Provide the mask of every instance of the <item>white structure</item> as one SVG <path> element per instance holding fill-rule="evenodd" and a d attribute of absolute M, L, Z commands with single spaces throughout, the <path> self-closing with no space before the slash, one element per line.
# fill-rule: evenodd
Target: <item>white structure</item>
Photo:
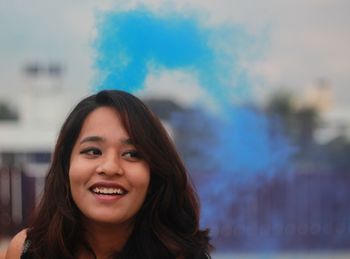
<path fill-rule="evenodd" d="M 50 151 L 52 150 L 59 128 L 70 106 L 62 87 L 62 68 L 58 65 L 45 65 L 31 64 L 26 67 L 23 87 L 21 92 L 18 96 L 19 112 L 19 121 L 13 122 L 0 122 L 0 153 L 6 152 L 21 153 L 25 152 Z"/>
<path fill-rule="evenodd" d="M 3 211 L 0 219 L 0 231 L 8 232 L 13 228 L 19 225 L 26 218 L 29 209 L 37 199 L 42 190 L 51 154 L 61 125 L 66 115 L 71 108 L 71 98 L 67 98 L 68 94 L 64 92 L 64 88 L 62 84 L 62 69 L 60 65 L 54 64 L 30 64 L 25 69 L 25 74 L 22 92 L 18 94 L 19 114 L 19 120 L 14 122 L 0 122 L 0 209 Z"/>

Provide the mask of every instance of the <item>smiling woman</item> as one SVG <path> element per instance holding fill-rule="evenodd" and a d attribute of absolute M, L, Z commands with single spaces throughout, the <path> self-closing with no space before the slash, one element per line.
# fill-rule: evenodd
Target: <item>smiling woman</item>
<path fill-rule="evenodd" d="M 87 240 L 99 233 L 91 233 L 92 228 L 90 226 L 96 223 L 106 223 L 107 228 L 114 228 L 114 234 L 115 240 L 122 240 L 123 237 L 131 235 L 134 217 L 140 209 L 145 199 L 150 180 L 150 172 L 148 163 L 140 157 L 139 152 L 133 144 L 121 121 L 117 112 L 113 109 L 109 107 L 100 107 L 95 110 L 86 118 L 71 155 L 69 174 L 70 185 L 72 197 L 75 203 L 84 216 L 85 225 L 87 226 Z M 117 242 L 115 248 L 121 249 L 125 242 Z M 91 240 L 91 246 L 96 243 Z"/>
<path fill-rule="evenodd" d="M 55 149 L 51 166 L 48 173 L 43 197 L 33 221 L 29 227 L 16 235 L 10 244 L 6 258 L 142 258 L 210 258 L 209 251 L 211 247 L 209 243 L 208 230 L 199 230 L 199 206 L 198 201 L 183 164 L 176 151 L 173 144 L 159 120 L 139 99 L 124 91 L 103 91 L 82 100 L 70 114 L 62 127 Z"/>

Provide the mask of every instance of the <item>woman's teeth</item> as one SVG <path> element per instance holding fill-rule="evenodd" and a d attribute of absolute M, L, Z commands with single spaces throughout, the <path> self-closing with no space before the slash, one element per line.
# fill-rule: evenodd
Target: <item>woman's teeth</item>
<path fill-rule="evenodd" d="M 120 188 L 116 188 L 102 187 L 96 187 L 92 189 L 92 193 L 93 192 L 97 194 L 101 194 L 114 195 L 122 195 L 126 194 L 126 191 Z"/>

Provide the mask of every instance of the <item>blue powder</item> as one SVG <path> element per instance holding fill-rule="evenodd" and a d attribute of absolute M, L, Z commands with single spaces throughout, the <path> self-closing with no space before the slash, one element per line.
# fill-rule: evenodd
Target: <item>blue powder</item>
<path fill-rule="evenodd" d="M 190 19 L 182 19 L 178 17 L 166 18 L 156 17 L 145 11 L 135 11 L 126 13 L 108 13 L 100 17 L 100 22 L 98 26 L 98 36 L 95 45 L 97 53 L 97 59 L 95 65 L 97 69 L 100 73 L 95 84 L 98 90 L 113 87 L 131 92 L 135 92 L 143 87 L 149 65 L 162 66 L 170 69 L 179 68 L 186 68 L 200 70 L 206 70 L 206 64 L 212 63 L 213 57 L 213 51 L 207 46 L 208 36 L 204 31 L 202 32 L 195 21 Z"/>
<path fill-rule="evenodd" d="M 221 105 L 227 104 L 232 94 L 239 94 L 239 98 L 247 99 L 250 94 L 249 80 L 245 72 L 239 71 L 238 55 L 252 44 L 253 40 L 239 28 L 229 27 L 207 28 L 201 27 L 196 18 L 187 18 L 175 15 L 164 17 L 159 17 L 145 10 L 135 10 L 122 13 L 113 12 L 103 13 L 98 18 L 97 28 L 98 34 L 94 46 L 96 53 L 95 67 L 97 74 L 94 83 L 94 90 L 115 88 L 134 93 L 143 88 L 150 67 L 155 68 L 178 69 L 187 70 L 196 75 L 201 86 Z M 230 53 L 224 48 L 229 41 Z"/>
<path fill-rule="evenodd" d="M 194 174 L 201 174 L 198 189 L 202 204 L 202 225 L 214 227 L 217 222 L 229 222 L 225 213 L 236 199 L 231 189 L 243 184 L 256 184 L 257 177 L 263 175 L 267 180 L 279 173 L 290 170 L 290 158 L 294 151 L 288 140 L 282 133 L 277 123 L 272 121 L 264 114 L 248 106 L 233 106 L 231 102 L 232 98 L 243 101 L 250 100 L 252 80 L 239 62 L 239 56 L 255 44 L 255 40 L 238 27 L 224 27 L 206 28 L 200 25 L 196 17 L 185 17 L 177 15 L 159 17 L 146 10 L 135 10 L 127 12 L 110 12 L 101 14 L 98 18 L 97 28 L 98 32 L 94 47 L 96 51 L 95 67 L 97 74 L 94 84 L 94 90 L 111 89 L 119 89 L 134 93 L 144 88 L 144 84 L 150 68 L 177 69 L 188 70 L 196 76 L 200 85 L 213 99 L 219 107 L 220 113 L 215 115 L 207 112 L 203 105 L 186 112 L 174 114 L 170 121 L 176 132 L 188 137 L 186 139 L 176 138 L 177 145 L 190 153 L 191 157 L 185 157 L 188 168 Z"/>

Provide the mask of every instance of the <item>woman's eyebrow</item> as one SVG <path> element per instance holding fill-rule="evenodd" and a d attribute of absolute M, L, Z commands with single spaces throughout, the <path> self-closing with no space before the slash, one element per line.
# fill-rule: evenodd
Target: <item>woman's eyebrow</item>
<path fill-rule="evenodd" d="M 101 142 L 105 141 L 105 139 L 99 136 L 88 136 L 84 138 L 80 141 L 80 144 L 82 144 L 86 142 Z"/>
<path fill-rule="evenodd" d="M 122 144 L 133 145 L 134 145 L 134 141 L 130 138 L 124 138 L 126 139 L 122 139 L 121 142 Z"/>
<path fill-rule="evenodd" d="M 100 136 L 88 136 L 84 138 L 80 141 L 80 145 L 81 144 L 88 142 L 104 142 L 105 140 L 106 139 Z M 134 141 L 130 138 L 125 138 L 120 140 L 120 143 L 127 145 L 134 145 Z"/>

